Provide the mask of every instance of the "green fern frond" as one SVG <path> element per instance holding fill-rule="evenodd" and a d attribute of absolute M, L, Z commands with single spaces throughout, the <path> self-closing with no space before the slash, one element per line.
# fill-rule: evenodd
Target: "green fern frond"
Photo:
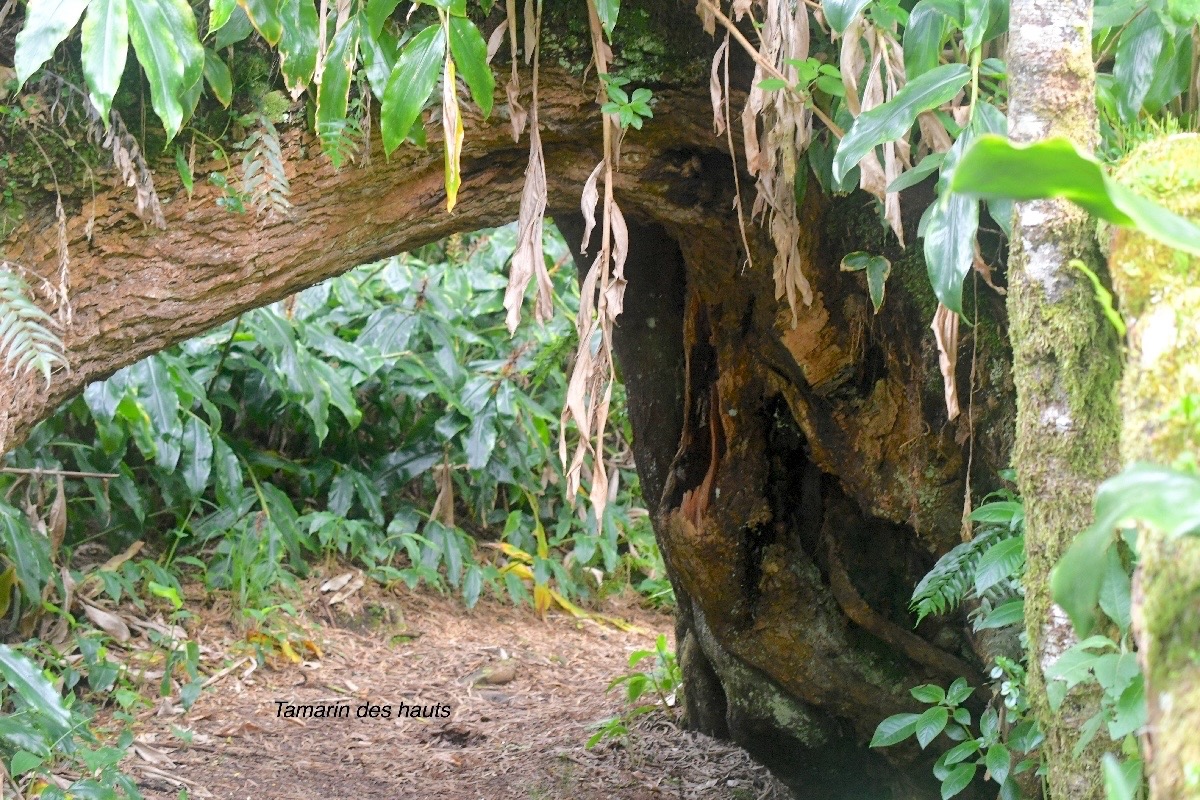
<path fill-rule="evenodd" d="M 67 366 L 62 340 L 46 327 L 52 319 L 30 299 L 28 284 L 4 262 L 0 267 L 0 353 L 4 358 L 4 369 L 12 368 L 14 377 L 25 372 L 36 371 L 42 374 L 48 387 L 51 379 L 51 372 L 56 364 Z"/>
<path fill-rule="evenodd" d="M 259 113 L 252 116 L 257 126 L 255 131 L 244 141 L 237 146 L 247 151 L 243 161 L 242 192 L 248 196 L 258 215 L 287 216 L 292 206 L 288 199 L 291 190 L 283 164 L 282 149 L 277 129 L 265 115 Z"/>

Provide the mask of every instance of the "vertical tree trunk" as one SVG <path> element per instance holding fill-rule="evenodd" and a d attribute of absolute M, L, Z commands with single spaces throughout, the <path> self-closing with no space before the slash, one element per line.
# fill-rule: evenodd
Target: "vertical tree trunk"
<path fill-rule="evenodd" d="M 1124 462 L 1147 461 L 1171 464 L 1183 455 L 1200 453 L 1200 435 L 1194 419 L 1176 411 L 1183 398 L 1200 396 L 1200 258 L 1186 256 L 1133 230 L 1118 232 L 1110 260 L 1114 280 L 1129 327 L 1129 358 L 1120 398 L 1124 419 L 1120 453 Z M 1147 527 L 1141 530 L 1133 616 L 1136 637 L 1147 680 L 1148 732 L 1145 749 L 1152 799 L 1200 798 L 1200 662 L 1195 655 L 1200 636 L 1200 539 L 1193 537 L 1170 539 Z M 1200 136 L 1182 136 L 1140 147 L 1121 170 L 1123 182 L 1138 186 L 1177 213 L 1200 220 Z"/>
<path fill-rule="evenodd" d="M 1098 709 L 1097 695 L 1079 689 L 1066 699 L 1058 714 L 1051 714 L 1045 697 L 1043 672 L 1076 638 L 1065 613 L 1050 600 L 1048 576 L 1052 567 L 1089 518 L 1096 485 L 1116 470 L 1119 421 L 1113 390 L 1120 370 L 1115 335 L 1102 317 L 1084 276 L 1069 265 L 1076 258 L 1099 270 L 1093 229 L 1085 213 L 1063 201 L 1035 201 L 1017 204 L 1010 261 L 1008 304 L 1018 410 L 1014 463 L 1026 504 L 1027 597 L 1026 618 L 1030 649 L 1029 678 L 1036 711 L 1045 734 L 1051 798 L 1102 798 L 1099 764 L 1104 737 L 1097 737 L 1079 758 L 1071 756 L 1081 725 Z M 1095 80 L 1090 43 L 1091 3 L 1086 0 L 1013 0 L 1010 12 L 1010 137 L 1018 143 L 1064 135 L 1086 150 L 1093 150 L 1096 141 Z"/>

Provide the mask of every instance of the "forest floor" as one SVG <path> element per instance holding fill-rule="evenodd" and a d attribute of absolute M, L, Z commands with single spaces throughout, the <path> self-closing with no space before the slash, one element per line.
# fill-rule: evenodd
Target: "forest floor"
<path fill-rule="evenodd" d="M 627 659 L 635 649 L 653 650 L 656 635 L 672 630 L 671 616 L 640 609 L 632 597 L 611 602 L 604 612 L 633 623 L 634 631 L 551 613 L 544 622 L 532 612 L 485 599 L 469 612 L 459 600 L 428 591 L 386 590 L 369 581 L 342 599 L 315 579 L 302 587 L 296 616 L 259 631 L 231 624 L 228 604 L 199 609 L 189 602 L 189 635 L 198 642 L 206 664 L 220 658 L 230 666 L 209 676 L 208 687 L 188 711 L 166 699 L 138 716 L 133 756 L 122 765 L 134 775 L 148 800 L 200 798 L 272 800 L 358 798 L 369 800 L 655 800 L 660 799 L 784 800 L 788 791 L 737 747 L 677 728 L 667 708 L 638 717 L 626 739 L 584 748 L 597 723 L 627 710 L 622 689 L 605 692 L 611 680 L 631 671 Z M 286 707 L 347 705 L 346 718 L 287 717 Z M 437 705 L 444 717 L 396 716 L 401 703 L 434 713 Z M 391 717 L 370 716 L 369 706 L 391 706 Z M 254 653 L 269 653 L 261 666 Z M 652 657 L 637 666 L 649 671 Z"/>

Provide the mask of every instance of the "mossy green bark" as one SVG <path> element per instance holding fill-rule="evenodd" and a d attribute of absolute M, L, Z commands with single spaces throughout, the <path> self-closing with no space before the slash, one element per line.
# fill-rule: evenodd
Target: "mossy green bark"
<path fill-rule="evenodd" d="M 1124 419 L 1120 450 L 1124 462 L 1149 461 L 1172 465 L 1182 459 L 1194 465 L 1200 446 L 1200 425 L 1178 410 L 1183 398 L 1200 396 L 1200 258 L 1184 254 L 1137 231 L 1120 230 L 1114 234 L 1110 262 L 1113 279 L 1129 329 L 1129 358 L 1120 398 Z M 1156 530 L 1144 527 L 1139 538 L 1139 565 L 1135 583 L 1134 626 L 1146 675 L 1148 723 L 1146 754 L 1152 799 L 1200 798 L 1200 623 L 1200 537 L 1169 539 Z M 1153 142 L 1136 149 L 1119 171 L 1119 179 L 1140 193 L 1193 220 L 1200 220 L 1200 136 L 1188 133 Z"/>

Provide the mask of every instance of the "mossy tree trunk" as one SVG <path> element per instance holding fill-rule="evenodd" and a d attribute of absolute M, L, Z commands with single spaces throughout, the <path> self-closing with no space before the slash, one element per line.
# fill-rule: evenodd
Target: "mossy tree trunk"
<path fill-rule="evenodd" d="M 1008 304 L 1017 398 L 1017 434 L 1013 460 L 1026 506 L 1027 597 L 1026 620 L 1030 648 L 1029 677 L 1036 712 L 1046 737 L 1050 796 L 1056 800 L 1103 797 L 1098 761 L 1105 742 L 1098 736 L 1079 758 L 1071 755 L 1082 725 L 1098 708 L 1098 695 L 1081 689 L 1071 694 L 1058 713 L 1051 714 L 1044 691 L 1043 672 L 1076 638 L 1065 613 L 1050 599 L 1048 573 L 1090 517 L 1096 485 L 1116 470 L 1119 421 L 1113 390 L 1120 371 L 1117 342 L 1110 325 L 1104 321 L 1087 280 L 1070 262 L 1079 258 L 1094 270 L 1100 269 L 1092 224 L 1083 212 L 1063 201 L 1034 201 L 1017 205 L 1010 258 Z M 1089 152 L 1096 142 L 1095 78 L 1091 50 L 1091 3 L 1086 0 L 1013 0 L 1010 9 L 1010 137 L 1020 143 L 1064 135 Z"/>
<path fill-rule="evenodd" d="M 1117 232 L 1109 261 L 1129 331 L 1129 357 L 1121 393 L 1123 423 L 1121 454 L 1123 462 L 1147 461 L 1168 464 L 1200 454 L 1200 428 L 1194 416 L 1179 412 L 1181 400 L 1200 397 L 1200 258 L 1180 253 L 1134 230 Z M 1133 620 L 1146 680 L 1148 723 L 1144 751 L 1153 800 L 1200 797 L 1200 584 L 1200 537 L 1168 538 L 1152 528 L 1143 527 L 1138 542 L 1139 564 L 1135 578 Z M 1121 170 L 1121 179 L 1182 215 L 1200 221 L 1200 135 L 1178 136 L 1145 145 L 1132 155 Z"/>

